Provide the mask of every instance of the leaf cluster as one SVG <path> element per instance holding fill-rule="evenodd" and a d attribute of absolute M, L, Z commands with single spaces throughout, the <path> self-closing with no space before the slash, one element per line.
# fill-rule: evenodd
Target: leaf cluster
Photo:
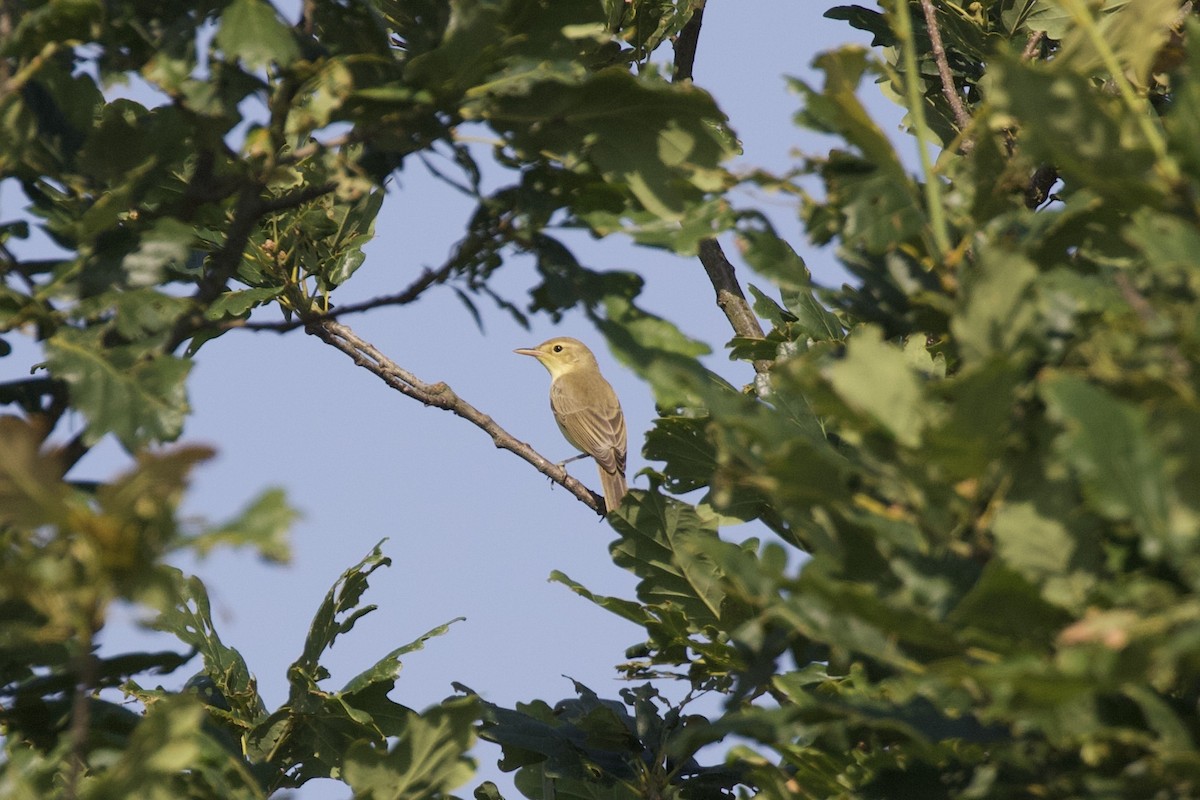
<path fill-rule="evenodd" d="M 954 84 L 944 87 L 918 2 L 833 9 L 830 14 L 874 33 L 883 57 L 848 47 L 818 57 L 823 86 L 794 82 L 803 100 L 797 123 L 840 138 L 844 146 L 804 164 L 824 184 L 821 198 L 803 194 L 802 218 L 813 241 L 831 246 L 856 281 L 838 290 L 814 288 L 803 263 L 766 223 L 745 214 L 734 225 L 744 257 L 776 290 L 753 289 L 755 311 L 773 327 L 763 339 L 734 339 L 727 347 L 733 358 L 770 361 L 770 369 L 742 392 L 706 374 L 672 325 L 609 315 L 606 334 L 655 387 L 661 415 L 646 440 L 645 455 L 663 464 L 650 492 L 634 492 L 617 514 L 613 560 L 640 577 L 636 601 L 578 593 L 646 629 L 634 673 L 684 667 L 677 677 L 728 693 L 728 709 L 708 729 L 713 740 L 736 733 L 771 751 L 736 747 L 729 757 L 764 796 L 1186 796 L 1194 791 L 1198 761 L 1193 612 L 1200 512 L 1193 487 L 1199 464 L 1195 318 L 1200 175 L 1193 157 L 1200 30 L 1178 3 L 1108 4 L 1102 9 L 1050 1 L 961 7 L 933 2 Z M 946 148 L 915 177 L 858 98 L 865 78 L 874 75 L 907 106 L 906 124 L 918 145 Z M 736 544 L 717 531 L 726 518 L 760 520 L 774 536 Z M 969 112 L 969 127 L 957 125 L 945 93 L 958 93 Z M 666 495 L 708 490 L 698 507 Z"/>
<path fill-rule="evenodd" d="M 0 424 L 3 564 L 5 770 L 32 796 L 66 780 L 80 792 L 258 796 L 317 777 L 341 777 L 361 796 L 440 796 L 466 780 L 476 720 L 526 796 L 698 797 L 957 797 L 1194 796 L 1200 771 L 1197 638 L 1200 304 L 1200 29 L 1191 3 L 1001 0 L 966 6 L 931 0 L 836 7 L 827 14 L 873 34 L 878 52 L 849 46 L 817 57 L 821 86 L 798 80 L 797 124 L 838 139 L 835 150 L 806 157 L 794 176 L 746 178 L 793 194 L 807 235 L 854 275 L 847 287 L 816 287 L 804 262 L 761 213 L 729 205 L 722 162 L 736 147 L 719 109 L 700 88 L 666 82 L 649 56 L 693 19 L 702 3 L 443 0 L 309 5 L 294 25 L 263 0 L 210 6 L 34 3 L 3 47 L 7 91 L 0 99 L 0 178 L 16 180 L 62 259 L 23 260 L 8 246 L 30 234 L 27 219 L 4 222 L 0 331 L 34 330 L 45 347 L 47 375 L 0 385 L 0 397 L 29 418 Z M 451 281 L 466 302 L 481 294 L 524 316 L 488 284 L 511 252 L 533 253 L 540 276 L 528 310 L 556 315 L 582 305 L 620 358 L 653 388 L 660 413 L 644 443 L 650 483 L 611 514 L 613 562 L 638 578 L 635 599 L 599 596 L 562 573 L 553 579 L 642 629 L 621 669 L 638 681 L 676 679 L 690 688 L 680 703 L 646 683 L 607 701 L 580 684 L 571 699 L 498 708 L 469 693 L 419 714 L 389 699 L 405 644 L 335 692 L 319 656 L 360 617 L 367 578 L 386 561 L 378 549 L 343 575 L 318 612 L 281 709 L 267 710 L 241 657 L 219 642 L 201 585 L 161 566 L 171 548 L 254 541 L 276 555 L 283 502 L 265 495 L 238 522 L 188 535 L 173 516 L 195 448 L 143 455 L 131 473 L 96 488 L 65 482 L 71 453 L 49 454 L 44 440 L 70 407 L 87 417 L 86 445 L 111 432 L 131 450 L 181 434 L 191 351 L 271 304 L 307 324 L 339 311 L 333 295 L 360 269 L 389 175 L 418 162 L 460 188 L 477 206 L 447 264 L 413 273 L 390 302 L 409 302 L 430 286 Z M 691 255 L 726 230 L 756 276 L 752 310 L 771 330 L 725 343 L 727 355 L 757 368 L 750 385 L 736 388 L 700 362 L 712 349 L 637 306 L 640 277 L 586 269 L 552 232 L 557 225 L 628 234 L 637 243 Z M 140 601 L 205 662 L 190 694 L 141 688 L 132 677 L 184 664 L 184 653 L 97 660 L 90 646 L 114 599 Z M 904 107 L 919 174 L 868 112 L 860 94 L 872 79 Z M 462 132 L 485 132 L 511 183 L 485 193 L 479 156 Z M 135 75 L 169 100 L 155 107 L 105 97 L 108 82 Z M 146 706 L 140 715 L 93 695 L 119 684 Z M 719 694 L 723 708 L 701 717 L 683 710 L 699 692 Z M 736 740 L 721 765 L 700 766 L 701 747 Z M 756 521 L 762 535 L 737 541 L 728 529 Z"/>
<path fill-rule="evenodd" d="M 6 460 L 0 476 L 3 516 L 0 604 L 0 724 L 5 744 L 0 770 L 6 790 L 16 797 L 68 795 L 89 798 L 130 796 L 260 798 L 318 777 L 342 779 L 363 797 L 421 796 L 443 796 L 473 773 L 469 751 L 480 709 L 473 698 L 452 698 L 420 714 L 390 698 L 403 657 L 448 628 L 445 624 L 390 652 L 334 692 L 319 685 L 331 677 L 319 659 L 373 607 L 360 604 L 372 572 L 390 563 L 377 547 L 336 582 L 316 614 L 300 658 L 288 669 L 289 697 L 278 709 L 268 711 L 245 659 L 219 639 L 203 583 L 164 564 L 163 557 L 184 547 L 203 554 L 216 545 L 250 546 L 272 560 L 287 557 L 281 535 L 294 515 L 277 491 L 268 491 L 230 522 L 194 530 L 175 516 L 191 468 L 212 453 L 193 447 L 141 458 L 136 469 L 99 486 L 81 487 L 63 482 L 55 455 L 37 452 L 38 434 L 10 416 L 0 420 Z M 95 644 L 114 602 L 130 601 L 153 615 L 150 627 L 174 635 L 185 650 L 98 656 Z M 200 670 L 180 689 L 151 688 L 146 681 L 177 672 L 200 656 Z"/>

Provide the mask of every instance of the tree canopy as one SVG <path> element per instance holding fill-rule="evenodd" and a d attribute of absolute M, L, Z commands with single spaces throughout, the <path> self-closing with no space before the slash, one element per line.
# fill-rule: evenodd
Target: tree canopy
<path fill-rule="evenodd" d="M 832 150 L 800 157 L 788 174 L 731 172 L 738 138 L 691 69 L 703 37 L 704 0 L 306 0 L 298 14 L 264 1 L 25 0 L 0 8 L 0 180 L 22 192 L 24 208 L 0 221 L 0 358 L 22 336 L 44 354 L 32 376 L 0 382 L 0 784 L 6 797 L 262 797 L 331 777 L 361 798 L 501 797 L 495 784 L 472 785 L 473 753 L 490 741 L 527 798 L 1188 797 L 1200 793 L 1200 379 L 1200 24 L 1192 1 L 987 0 L 965 7 L 941 0 L 888 0 L 875 7 L 830 5 L 825 14 L 873 36 L 873 48 L 846 46 L 816 56 L 821 82 L 795 81 L 798 126 L 833 137 Z M 168 564 L 174 554 L 234 546 L 284 561 L 293 511 L 282 493 L 267 489 L 232 520 L 198 526 L 178 514 L 190 473 L 213 452 L 185 442 L 192 360 L 212 339 L 263 329 L 331 346 L 405 396 L 457 415 L 596 512 L 594 493 L 444 383 L 427 381 L 355 333 L 354 317 L 441 290 L 524 319 L 579 310 L 655 395 L 658 419 L 630 439 L 655 466 L 607 521 L 613 565 L 637 577 L 635 597 L 602 596 L 560 571 L 551 578 L 645 632 L 617 661 L 629 684 L 612 699 L 578 682 L 573 697 L 500 706 L 469 689 L 419 712 L 392 697 L 402 660 L 447 626 L 397 646 L 340 688 L 329 688 L 325 652 L 373 608 L 362 597 L 389 559 L 379 547 L 344 572 L 316 611 L 282 706 L 268 707 L 243 656 L 221 641 L 203 582 Z M 448 260 L 365 302 L 341 302 L 338 291 L 359 277 L 391 175 L 422 162 L 475 206 Z M 727 342 L 699 342 L 639 305 L 640 275 L 585 267 L 566 241 L 577 230 L 697 259 L 731 328 Z M 854 279 L 840 287 L 817 286 L 795 248 L 736 190 L 749 185 L 791 198 L 810 242 L 828 249 Z M 116 601 L 138 604 L 180 649 L 98 656 L 94 643 Z M 108 436 L 129 451 L 129 469 L 99 484 L 72 477 L 80 457 Z M 875 123 L 859 96 L 874 81 L 906 111 L 902 143 Z M 514 256 L 533 258 L 538 281 L 513 298 L 495 286 Z M 700 359 L 713 348 L 748 366 L 749 385 L 730 385 Z M 721 529 L 754 520 L 763 535 L 734 541 Z M 27 239 L 48 236 L 59 255 L 28 257 Z M 195 671 L 178 691 L 157 687 L 158 674 Z M 699 715 L 691 702 L 702 692 L 722 697 L 719 711 Z M 113 90 L 131 81 L 158 101 L 144 104 Z M 757 281 L 744 291 L 735 261 Z"/>

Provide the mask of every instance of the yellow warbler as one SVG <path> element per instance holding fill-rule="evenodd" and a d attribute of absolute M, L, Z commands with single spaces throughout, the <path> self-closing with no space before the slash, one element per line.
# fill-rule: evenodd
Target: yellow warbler
<path fill-rule="evenodd" d="M 550 405 L 556 421 L 566 440 L 584 456 L 591 456 L 597 462 L 607 512 L 617 508 L 627 491 L 625 478 L 627 439 L 624 417 L 616 394 L 600 372 L 594 355 L 582 342 L 570 337 L 559 337 L 548 340 L 534 348 L 521 348 L 513 352 L 537 358 L 551 374 Z"/>

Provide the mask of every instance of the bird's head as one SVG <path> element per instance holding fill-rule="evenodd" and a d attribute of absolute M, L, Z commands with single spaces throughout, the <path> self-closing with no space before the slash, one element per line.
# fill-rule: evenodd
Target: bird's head
<path fill-rule="evenodd" d="M 514 350 L 515 353 L 531 356 L 539 360 L 547 368 L 553 379 L 579 368 L 589 367 L 596 369 L 596 361 L 592 353 L 582 342 L 570 337 L 555 337 L 533 348 L 522 348 Z"/>

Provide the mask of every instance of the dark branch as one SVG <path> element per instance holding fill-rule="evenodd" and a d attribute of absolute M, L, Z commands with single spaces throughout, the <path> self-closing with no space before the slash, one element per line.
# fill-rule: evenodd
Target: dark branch
<path fill-rule="evenodd" d="M 699 258 L 715 290 L 717 306 L 724 312 L 736 335 L 744 338 L 761 339 L 765 338 L 760 322 L 748 302 L 737 279 L 734 267 L 726 257 L 719 243 L 714 239 L 706 239 L 700 243 Z M 770 361 L 754 361 L 755 371 L 763 374 L 770 368 Z"/>
<path fill-rule="evenodd" d="M 567 473 L 565 469 L 543 457 L 527 444 L 518 440 L 498 425 L 493 419 L 462 399 L 444 381 L 428 385 L 386 357 L 373 346 L 357 336 L 348 328 L 332 319 L 310 321 L 305 330 L 347 355 L 358 365 L 371 372 L 402 394 L 426 404 L 449 411 L 477 426 L 491 437 L 496 447 L 510 451 L 534 466 L 537 470 L 568 490 L 581 502 L 600 515 L 604 514 L 603 499 Z"/>
<path fill-rule="evenodd" d="M 702 4 L 694 12 L 692 16 L 673 41 L 674 59 L 672 82 L 679 83 L 692 80 L 694 63 L 704 12 L 704 5 Z"/>

